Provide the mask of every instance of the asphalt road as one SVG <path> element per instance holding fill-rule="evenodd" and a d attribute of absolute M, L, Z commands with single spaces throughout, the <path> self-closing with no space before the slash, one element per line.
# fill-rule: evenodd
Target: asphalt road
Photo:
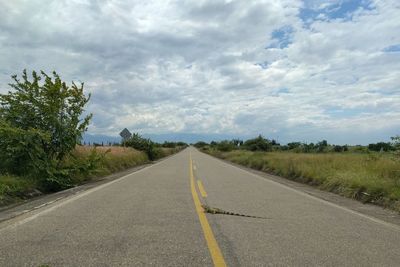
<path fill-rule="evenodd" d="M 157 266 L 365 266 L 400 266 L 400 227 L 322 200 L 233 166 L 189 148 L 156 164 L 110 182 L 58 201 L 0 224 L 0 266 Z M 229 212 L 261 218 L 204 213 L 201 204 Z"/>

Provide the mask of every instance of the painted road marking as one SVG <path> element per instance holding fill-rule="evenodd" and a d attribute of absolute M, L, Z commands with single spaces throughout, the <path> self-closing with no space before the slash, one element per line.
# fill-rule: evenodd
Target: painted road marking
<path fill-rule="evenodd" d="M 199 191 L 201 195 L 203 198 L 207 197 L 207 194 L 201 181 L 202 180 L 197 180 Z"/>
<path fill-rule="evenodd" d="M 196 191 L 194 178 L 193 171 L 193 166 L 191 154 L 190 155 L 190 177 L 191 191 L 195 206 L 196 211 L 198 215 L 199 219 L 207 244 L 210 253 L 215 267 L 220 267 L 227 266 L 224 259 L 221 251 L 215 238 L 206 216 L 203 209 L 198 195 Z"/>

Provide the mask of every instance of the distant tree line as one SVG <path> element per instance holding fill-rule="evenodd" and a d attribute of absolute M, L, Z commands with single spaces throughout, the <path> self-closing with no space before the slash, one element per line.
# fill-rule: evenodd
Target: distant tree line
<path fill-rule="evenodd" d="M 282 145 L 273 139 L 268 139 L 260 135 L 257 137 L 243 141 L 244 140 L 237 139 L 218 141 L 213 141 L 209 143 L 202 141 L 195 143 L 194 146 L 201 149 L 214 149 L 225 152 L 239 149 L 241 150 L 270 152 L 271 151 L 288 151 L 300 153 L 312 153 L 335 152 L 345 152 L 351 149 L 356 152 L 379 151 L 394 151 L 400 148 L 400 136 L 392 137 L 393 142 L 381 142 L 370 144 L 367 146 L 356 145 L 358 146 L 341 145 L 329 144 L 326 139 L 315 143 L 295 142 L 291 142 L 285 145 Z"/>

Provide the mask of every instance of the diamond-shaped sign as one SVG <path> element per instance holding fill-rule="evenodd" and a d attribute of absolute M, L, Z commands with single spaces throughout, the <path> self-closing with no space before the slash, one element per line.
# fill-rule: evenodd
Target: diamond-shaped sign
<path fill-rule="evenodd" d="M 120 136 L 125 140 L 129 139 L 132 135 L 128 129 L 126 128 L 124 129 L 120 132 Z"/>

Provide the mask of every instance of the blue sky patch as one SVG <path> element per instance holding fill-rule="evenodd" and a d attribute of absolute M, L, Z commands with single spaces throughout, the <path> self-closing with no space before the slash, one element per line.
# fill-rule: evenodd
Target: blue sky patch
<path fill-rule="evenodd" d="M 320 6 L 316 7 L 306 3 L 310 1 L 305 1 L 305 8 L 301 9 L 299 16 L 306 24 L 309 24 L 316 20 L 332 20 L 336 19 L 351 20 L 353 13 L 359 9 L 369 10 L 373 10 L 372 2 L 369 0 L 342 0 L 335 3 L 327 3 L 321 0 Z"/>
<path fill-rule="evenodd" d="M 266 69 L 272 64 L 267 61 L 265 61 L 263 62 L 255 63 L 256 66 L 260 66 L 262 69 Z"/>
<path fill-rule="evenodd" d="M 387 47 L 382 50 L 385 52 L 400 52 L 400 44 L 395 44 L 397 45 L 392 45 Z"/>
<path fill-rule="evenodd" d="M 277 93 L 280 94 L 286 94 L 290 93 L 290 90 L 287 88 L 283 88 L 279 89 Z"/>
<path fill-rule="evenodd" d="M 334 107 L 330 107 L 332 108 L 327 108 L 324 113 L 328 115 L 333 118 L 344 118 L 355 117 L 360 115 L 365 114 L 376 112 L 377 111 L 370 107 L 368 108 L 364 107 L 352 108 L 346 108 Z"/>
<path fill-rule="evenodd" d="M 280 28 L 273 31 L 271 35 L 271 36 L 273 40 L 272 44 L 271 44 L 266 48 L 277 48 L 282 49 L 288 47 L 292 42 L 293 28 L 290 26 L 284 26 Z"/>

